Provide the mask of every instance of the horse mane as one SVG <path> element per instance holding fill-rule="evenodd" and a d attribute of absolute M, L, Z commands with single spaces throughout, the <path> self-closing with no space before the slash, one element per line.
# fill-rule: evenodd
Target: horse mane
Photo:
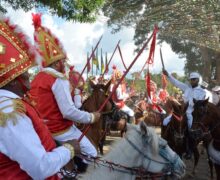
<path fill-rule="evenodd" d="M 182 105 L 178 100 L 173 97 L 169 97 L 167 100 L 166 105 L 170 108 L 174 110 L 174 112 L 179 112 L 180 110 L 180 108 Z"/>
<path fill-rule="evenodd" d="M 148 141 L 147 142 L 152 148 L 152 153 L 157 155 L 159 147 L 158 144 L 159 139 L 158 136 L 155 131 L 154 128 L 146 126 L 146 128 L 147 134 L 142 136 L 144 141 Z M 141 129 L 139 125 L 128 125 L 128 130 L 126 134 L 126 138 L 133 139 L 134 143 L 135 141 L 135 140 L 140 138 Z M 115 153 L 113 154 L 121 153 L 121 149 L 119 148 L 121 145 L 121 140 L 117 141 L 112 144 L 112 151 L 108 152 L 111 153 Z"/>

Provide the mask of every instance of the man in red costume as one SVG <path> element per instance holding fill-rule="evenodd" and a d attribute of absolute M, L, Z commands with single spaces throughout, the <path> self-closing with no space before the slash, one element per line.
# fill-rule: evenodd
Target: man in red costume
<path fill-rule="evenodd" d="M 49 131 L 36 111 L 26 100 L 22 99 L 28 84 L 28 77 L 26 71 L 33 65 L 35 57 L 35 53 L 31 52 L 31 47 L 26 40 L 25 36 L 20 31 L 17 27 L 11 24 L 7 18 L 7 20 L 2 18 L 0 21 L 0 96 L 0 179 L 9 180 L 16 180 L 43 179 L 58 180 L 57 172 L 74 157 L 74 152 L 79 151 L 79 145 L 77 148 L 76 144 L 64 143 L 63 146 L 57 147 Z"/>
<path fill-rule="evenodd" d="M 82 132 L 74 125 L 74 121 L 82 123 L 93 123 L 97 122 L 100 118 L 100 113 L 90 113 L 80 110 L 76 108 L 72 99 L 70 90 L 71 90 L 70 84 L 68 80 L 64 74 L 65 68 L 64 64 L 66 59 L 66 55 L 62 48 L 60 43 L 58 39 L 50 32 L 50 30 L 42 26 L 41 25 L 41 14 L 33 15 L 33 22 L 35 29 L 34 39 L 36 44 L 38 44 L 37 48 L 43 59 L 43 67 L 41 71 L 35 77 L 31 84 L 31 89 L 29 93 L 30 97 L 34 103 L 33 103 L 41 116 L 45 120 L 45 124 L 47 125 L 55 140 L 59 142 L 64 142 L 75 139 L 79 139 L 82 134 Z M 84 136 L 80 142 L 80 146 L 82 153 L 89 155 L 94 157 L 97 156 L 97 151 L 87 138 Z"/>
<path fill-rule="evenodd" d="M 125 103 L 126 99 L 130 97 L 129 96 L 126 92 L 126 87 L 124 82 L 122 82 L 115 90 L 113 93 L 112 98 L 112 99 L 118 108 L 127 114 L 128 114 L 129 120 L 127 120 L 131 123 L 135 123 L 134 112 L 133 110 L 128 107 Z M 115 67 L 117 66 L 113 66 L 112 84 L 111 84 L 110 88 L 110 92 L 112 92 L 120 80 L 122 76 L 121 72 Z"/>
<path fill-rule="evenodd" d="M 76 108 L 80 109 L 82 105 L 83 99 L 83 91 L 85 83 L 84 79 L 82 78 L 84 77 L 80 77 L 80 73 L 75 70 L 73 65 L 72 67 L 71 65 L 69 73 L 69 81 L 72 89 L 71 96 L 72 94 L 72 98 Z"/>

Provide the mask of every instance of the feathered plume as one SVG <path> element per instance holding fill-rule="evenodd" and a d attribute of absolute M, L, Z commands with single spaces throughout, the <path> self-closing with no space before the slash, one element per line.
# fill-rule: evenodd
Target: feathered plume
<path fill-rule="evenodd" d="M 33 24 L 35 28 L 36 29 L 41 26 L 41 18 L 42 14 L 41 13 L 37 13 L 37 14 L 32 13 L 32 18 Z"/>

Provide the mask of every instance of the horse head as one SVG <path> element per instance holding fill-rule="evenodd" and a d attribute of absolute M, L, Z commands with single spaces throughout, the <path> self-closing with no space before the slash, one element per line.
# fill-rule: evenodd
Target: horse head
<path fill-rule="evenodd" d="M 193 119 L 192 128 L 192 132 L 194 132 L 193 137 L 196 136 L 197 139 L 204 139 L 212 138 L 210 137 L 211 135 L 214 139 L 216 137 L 218 140 L 220 137 L 220 132 L 219 134 L 220 126 L 220 113 L 218 107 L 217 107 L 213 104 L 208 102 L 208 99 L 202 100 L 194 100 L 196 99 L 193 100 L 194 104 Z"/>
<path fill-rule="evenodd" d="M 185 171 L 185 166 L 184 164 L 178 155 L 168 146 L 166 141 L 158 136 L 155 131 L 154 128 L 147 126 L 145 122 L 141 121 L 139 125 L 133 126 L 135 125 L 129 125 L 128 127 L 128 131 L 125 137 L 125 138 L 133 149 L 135 151 L 139 153 L 139 155 L 140 159 L 136 158 L 135 162 L 137 166 L 142 167 L 149 172 L 155 173 L 162 172 L 164 173 L 164 176 L 169 170 L 171 174 L 179 177 L 184 175 Z"/>
<path fill-rule="evenodd" d="M 88 135 L 87 136 L 97 149 L 100 148 L 100 152 L 103 153 L 103 139 L 105 136 L 103 130 L 104 123 L 103 120 L 103 115 L 112 111 L 112 105 L 111 101 L 108 100 L 107 91 L 110 85 L 110 81 L 106 84 L 96 84 L 91 81 L 89 82 L 92 89 L 92 92 L 90 96 L 83 102 L 82 109 L 89 112 L 93 112 L 100 111 L 100 112 L 102 115 L 100 121 L 99 121 L 96 123 L 92 124 L 89 130 L 86 135 Z M 104 107 L 102 107 L 104 103 L 105 103 Z"/>
<path fill-rule="evenodd" d="M 128 129 L 126 134 L 124 138 L 123 138 L 113 145 L 110 152 L 104 156 L 101 160 L 96 161 L 95 168 L 93 164 L 89 167 L 89 171 L 85 176 L 92 180 L 95 179 L 103 179 L 107 180 L 116 179 L 129 179 L 133 180 L 139 177 L 149 179 L 159 179 L 163 177 L 171 175 L 180 178 L 184 176 L 185 172 L 185 166 L 183 162 L 177 154 L 168 146 L 166 141 L 158 136 L 153 128 L 147 126 L 144 122 L 140 122 L 140 124 L 136 125 L 128 125 Z M 113 171 L 108 171 L 110 167 Z M 108 176 L 105 175 L 108 174 Z"/>
<path fill-rule="evenodd" d="M 187 126 L 186 117 L 186 111 L 188 106 L 188 102 L 186 105 L 183 101 L 180 102 L 173 98 L 168 98 L 166 104 L 169 110 L 167 111 L 172 115 L 171 120 L 169 125 L 170 127 L 170 132 L 173 134 L 167 138 L 169 138 L 173 139 L 174 143 L 175 146 L 179 146 L 183 145 L 184 141 L 185 134 Z"/>

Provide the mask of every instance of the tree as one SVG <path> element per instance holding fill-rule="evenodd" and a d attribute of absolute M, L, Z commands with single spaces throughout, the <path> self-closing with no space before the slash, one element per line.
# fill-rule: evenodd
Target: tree
<path fill-rule="evenodd" d="M 220 26 L 219 22 L 220 16 L 220 4 L 218 0 L 147 0 L 143 1 L 139 0 L 108 0 L 103 7 L 104 14 L 109 17 L 108 24 L 113 29 L 112 32 L 118 32 L 123 26 L 131 27 L 129 26 L 135 27 L 135 32 L 134 39 L 135 43 L 139 48 L 146 39 L 149 33 L 153 28 L 154 24 L 158 24 L 160 28 L 159 37 L 161 41 L 165 41 L 171 44 L 173 50 L 178 53 L 182 57 L 187 57 L 187 62 L 185 67 L 186 73 L 187 73 L 193 69 L 199 70 L 201 72 L 205 71 L 206 79 L 213 76 L 220 82 L 220 63 L 216 63 L 216 57 L 219 57 L 220 47 Z"/>
<path fill-rule="evenodd" d="M 4 7 L 8 5 L 14 9 L 16 10 L 18 9 L 22 9 L 25 11 L 31 10 L 32 8 L 36 8 L 40 9 L 45 8 L 52 14 L 56 14 L 59 17 L 61 17 L 67 20 L 70 20 L 82 22 L 91 22 L 95 21 L 96 17 L 99 13 L 99 11 L 102 6 L 104 2 L 104 0 L 1 0 L 0 3 L 0 12 L 6 13 L 8 11 Z"/>

